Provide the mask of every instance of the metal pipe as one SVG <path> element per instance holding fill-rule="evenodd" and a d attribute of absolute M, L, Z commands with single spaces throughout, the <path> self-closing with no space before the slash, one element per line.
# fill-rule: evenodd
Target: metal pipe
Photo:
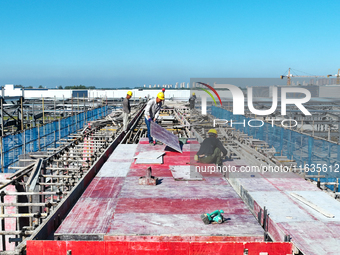
<path fill-rule="evenodd" d="M 43 126 L 45 122 L 44 108 L 44 99 L 42 96 L 42 106 L 43 120 Z"/>
<path fill-rule="evenodd" d="M 6 248 L 6 239 L 4 235 L 2 237 L 2 248 L 5 252 Z M 3 217 L 1 220 L 1 231 L 5 231 L 5 220 Z M 0 206 L 0 214 L 4 214 L 5 212 L 5 208 L 4 206 Z M 1 196 L 0 199 L 0 200 L 3 205 L 4 201 L 4 196 Z"/>
<path fill-rule="evenodd" d="M 1 171 L 3 174 L 4 170 L 4 159 L 3 144 L 3 136 L 0 137 L 1 156 L 0 154 L 1 160 Z"/>
<path fill-rule="evenodd" d="M 25 196 L 40 195 L 56 195 L 65 194 L 62 192 L 55 192 L 51 191 L 43 192 L 6 192 L 6 191 L 1 194 L 1 195 L 16 196 L 20 196 L 27 195 Z"/>
<path fill-rule="evenodd" d="M 69 186 L 69 184 L 61 183 L 45 183 L 39 182 L 41 183 L 37 183 L 38 185 L 45 186 L 66 186 L 64 185 Z"/>
<path fill-rule="evenodd" d="M 77 93 L 77 99 L 78 111 L 78 115 L 80 111 L 79 108 L 80 104 L 79 106 L 79 93 Z"/>
<path fill-rule="evenodd" d="M 18 218 L 25 217 L 36 217 L 38 218 L 43 217 L 47 217 L 48 215 L 47 213 L 43 213 L 39 214 L 35 213 L 28 213 L 24 214 L 0 214 L 0 218 L 4 219 L 5 218 L 16 218 L 20 217 Z"/>
<path fill-rule="evenodd" d="M 14 235 L 27 236 L 31 235 L 31 234 L 35 232 L 33 231 L 29 231 L 25 230 L 27 231 L 0 231 L 0 235 Z"/>
<path fill-rule="evenodd" d="M 39 152 L 41 150 L 40 141 L 40 129 L 39 125 L 40 126 L 38 121 L 37 131 L 38 133 L 38 146 Z"/>
<path fill-rule="evenodd" d="M 65 108 L 64 95 L 63 96 L 63 118 L 67 117 L 65 115 Z"/>
<path fill-rule="evenodd" d="M 1 135 L 3 138 L 4 134 L 4 124 L 3 120 L 4 116 L 3 113 L 4 115 L 3 107 L 4 91 L 3 86 L 2 89 L 2 97 L 0 102 L 1 106 Z"/>
<path fill-rule="evenodd" d="M 48 203 L 1 203 L 0 206 L 11 207 L 15 206 L 19 207 L 26 206 L 24 207 L 31 206 L 39 206 L 48 207 Z M 51 203 L 52 205 L 56 205 L 58 203 Z"/>
<path fill-rule="evenodd" d="M 81 169 L 79 168 L 60 168 L 56 167 L 58 168 L 49 167 L 44 168 L 47 170 L 61 170 L 76 171 L 81 171 Z"/>
<path fill-rule="evenodd" d="M 23 154 L 26 154 L 26 131 L 23 131 Z"/>
<path fill-rule="evenodd" d="M 54 96 L 54 121 L 56 118 L 56 96 Z"/>
<path fill-rule="evenodd" d="M 24 123 L 23 114 L 23 97 L 20 97 L 21 111 L 21 130 L 24 130 L 24 124 L 23 121 Z"/>

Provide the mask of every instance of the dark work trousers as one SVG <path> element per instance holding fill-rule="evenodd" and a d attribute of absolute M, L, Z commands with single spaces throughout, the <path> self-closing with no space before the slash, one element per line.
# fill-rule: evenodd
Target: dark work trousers
<path fill-rule="evenodd" d="M 199 162 L 204 163 L 213 163 L 219 165 L 221 165 L 222 164 L 221 151 L 219 148 L 215 148 L 214 153 L 211 155 L 206 156 L 201 158 L 199 156 Z"/>
<path fill-rule="evenodd" d="M 149 140 L 149 143 L 153 143 L 153 138 L 151 136 L 150 125 L 151 127 L 150 121 L 148 121 L 148 120 L 145 116 L 145 121 L 147 128 L 147 136 Z"/>

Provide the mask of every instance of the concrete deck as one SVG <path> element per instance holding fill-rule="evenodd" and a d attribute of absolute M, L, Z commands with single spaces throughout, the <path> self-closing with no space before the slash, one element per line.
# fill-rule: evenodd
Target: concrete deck
<path fill-rule="evenodd" d="M 55 233 L 55 240 L 94 240 L 117 241 L 173 241 L 228 241 L 247 242 L 264 240 L 264 231 L 246 205 L 235 191 L 219 172 L 212 174 L 206 173 L 202 174 L 204 180 L 198 181 L 174 181 L 170 168 L 174 166 L 188 166 L 190 162 L 190 145 L 186 144 L 183 148 L 183 153 L 165 150 L 165 145 L 150 146 L 146 141 L 142 140 L 138 145 L 119 145 L 101 169 L 67 217 Z M 136 164 L 133 157 L 144 151 L 166 152 L 163 158 L 163 164 L 152 165 L 152 175 L 159 178 L 159 184 L 155 186 L 146 186 L 138 185 L 139 176 L 145 176 L 146 170 L 149 164 Z M 200 217 L 202 213 L 211 212 L 217 209 L 225 210 L 224 216 L 228 219 L 224 224 L 204 225 Z"/>
<path fill-rule="evenodd" d="M 330 254 L 339 254 L 340 246 L 339 240 L 340 226 L 340 203 L 311 183 L 293 173 L 280 174 L 264 173 L 230 173 L 228 179 L 230 183 L 251 209 L 256 216 L 261 210 L 262 214 L 261 221 L 263 224 L 263 212 L 265 207 L 268 211 L 268 216 L 266 222 L 266 229 L 271 238 L 275 241 L 284 241 L 285 235 L 289 235 L 294 245 L 305 254 L 311 255 Z M 334 215 L 334 218 L 329 218 L 293 197 L 290 193 L 294 193 L 299 195 L 326 211 Z M 225 162 L 226 165 L 234 165 L 237 169 L 247 163 L 240 161 Z"/>

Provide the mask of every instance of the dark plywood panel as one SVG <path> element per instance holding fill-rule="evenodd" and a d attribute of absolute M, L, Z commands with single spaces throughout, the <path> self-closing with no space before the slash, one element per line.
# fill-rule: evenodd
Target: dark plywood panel
<path fill-rule="evenodd" d="M 180 146 L 178 137 L 159 125 L 154 122 L 151 122 L 151 136 L 155 139 L 162 142 L 163 143 L 175 150 L 181 153 L 182 153 L 182 151 L 181 146 Z"/>

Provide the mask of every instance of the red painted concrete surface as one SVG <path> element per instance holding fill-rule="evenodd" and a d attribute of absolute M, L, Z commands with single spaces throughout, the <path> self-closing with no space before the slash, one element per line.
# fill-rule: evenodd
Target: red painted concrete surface
<path fill-rule="evenodd" d="M 170 255 L 203 255 L 207 254 L 222 255 L 243 255 L 246 248 L 249 255 L 258 255 L 262 252 L 265 252 L 269 255 L 284 255 L 291 254 L 292 247 L 291 243 L 276 243 L 254 242 L 229 242 L 219 243 L 189 242 L 123 242 L 101 241 L 27 241 L 27 255 L 65 255 L 68 250 L 72 251 L 72 255 L 111 255 L 115 254 L 124 255 L 151 255 L 155 254 Z"/>
<path fill-rule="evenodd" d="M 154 240 L 164 240 L 164 235 L 168 236 L 167 241 L 188 240 L 209 241 L 216 240 L 216 236 L 223 236 L 217 239 L 221 241 L 263 241 L 263 231 L 247 207 L 227 181 L 223 178 L 221 173 L 210 174 L 206 173 L 203 181 L 175 181 L 169 169 L 173 165 L 190 165 L 190 152 L 188 151 L 182 153 L 165 151 L 163 165 L 152 165 L 152 175 L 159 177 L 159 184 L 155 186 L 148 186 L 138 185 L 139 177 L 145 175 L 145 170 L 149 165 L 131 163 L 126 177 L 96 177 L 56 232 L 55 239 L 64 240 L 123 240 L 144 241 L 150 237 Z M 224 209 L 227 221 L 223 224 L 205 226 L 200 217 L 202 213 L 212 212 L 217 209 Z M 147 144 L 139 144 L 135 150 L 135 155 L 145 150 L 164 151 L 165 145 L 151 146 Z M 122 153 L 119 149 L 113 153 L 109 159 L 110 162 L 120 162 Z M 186 150 L 191 146 L 187 144 L 182 147 Z"/>
<path fill-rule="evenodd" d="M 179 165 L 189 165 L 194 153 L 190 152 L 190 144 L 185 144 L 182 153 L 165 150 L 163 165 L 152 165 L 152 175 L 159 177 L 160 183 L 156 186 L 146 186 L 138 185 L 138 178 L 145 175 L 145 170 L 150 165 L 136 164 L 132 158 L 124 158 L 125 162 L 132 162 L 125 177 L 95 177 L 82 196 L 55 233 L 55 241 L 28 241 L 27 246 L 27 255 L 50 254 L 66 254 L 66 250 L 72 250 L 72 255 L 79 254 L 220 254 L 244 255 L 244 249 L 249 249 L 248 254 L 257 255 L 261 252 L 266 252 L 270 255 L 279 254 L 287 255 L 291 253 L 292 248 L 290 243 L 265 243 L 263 230 L 254 217 L 247 206 L 223 177 L 222 173 L 202 173 L 204 181 L 175 181 L 170 170 L 170 166 Z M 217 209 L 224 209 L 224 215 L 227 220 L 224 224 L 205 225 L 200 218 L 201 213 L 211 212 Z M 164 151 L 165 145 L 150 146 L 142 140 L 135 149 L 135 155 L 143 151 Z M 119 150 L 112 154 L 108 161 L 120 164 L 124 152 Z M 200 166 L 209 166 L 206 164 L 196 164 Z"/>

